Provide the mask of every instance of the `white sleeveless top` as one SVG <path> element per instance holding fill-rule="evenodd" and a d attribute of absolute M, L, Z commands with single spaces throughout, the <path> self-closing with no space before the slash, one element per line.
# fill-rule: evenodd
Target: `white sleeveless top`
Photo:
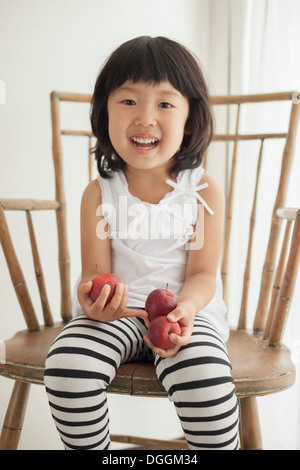
<path fill-rule="evenodd" d="M 194 227 L 198 214 L 198 200 L 202 203 L 206 211 L 213 213 L 198 192 L 209 185 L 200 183 L 204 171 L 203 167 L 192 170 L 185 170 L 180 172 L 175 183 L 170 180 L 166 181 L 173 189 L 164 196 L 158 204 L 152 204 L 142 201 L 130 193 L 125 175 L 122 171 L 112 172 L 112 177 L 105 179 L 98 176 L 102 197 L 102 212 L 109 228 L 109 237 L 111 241 L 112 266 L 111 271 L 129 286 L 128 306 L 144 309 L 146 299 L 151 290 L 167 287 L 177 297 L 185 280 L 187 257 L 191 246 L 189 242 L 194 233 Z M 222 294 L 222 283 L 220 273 L 218 269 L 216 293 L 213 298 L 201 313 L 212 321 L 221 333 L 225 342 L 228 338 L 229 329 L 225 319 L 226 309 Z"/>

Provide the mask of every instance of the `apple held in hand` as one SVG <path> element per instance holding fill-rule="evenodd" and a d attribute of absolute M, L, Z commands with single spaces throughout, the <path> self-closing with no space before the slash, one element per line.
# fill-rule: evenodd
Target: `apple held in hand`
<path fill-rule="evenodd" d="M 145 305 L 145 309 L 148 314 L 149 321 L 151 322 L 157 317 L 161 316 L 165 316 L 177 307 L 176 297 L 167 289 L 157 289 L 151 292 L 147 297 Z"/>
<path fill-rule="evenodd" d="M 104 285 L 109 285 L 110 287 L 110 292 L 109 294 L 105 305 L 107 305 L 111 300 L 115 292 L 116 285 L 121 282 L 119 278 L 113 274 L 104 274 L 98 276 L 92 280 L 92 286 L 91 290 L 89 294 L 93 302 L 95 302 L 99 296 L 101 292 Z"/>
<path fill-rule="evenodd" d="M 181 330 L 180 326 L 178 322 L 170 322 L 166 316 L 159 316 L 154 319 L 151 323 L 148 330 L 148 336 L 152 344 L 155 346 L 165 350 L 175 347 L 174 343 L 170 341 L 169 336 L 172 332 L 178 335 L 181 335 Z"/>

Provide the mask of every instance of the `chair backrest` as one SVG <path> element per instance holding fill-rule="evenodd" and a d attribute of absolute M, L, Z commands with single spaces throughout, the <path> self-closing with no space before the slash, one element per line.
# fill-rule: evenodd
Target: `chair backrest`
<path fill-rule="evenodd" d="M 255 333 L 265 334 L 273 345 L 281 342 L 284 320 L 287 315 L 296 279 L 294 266 L 299 260 L 299 213 L 295 210 L 283 211 L 293 161 L 300 110 L 293 92 L 268 94 L 212 97 L 218 123 L 218 108 L 222 109 L 225 123 L 232 122 L 232 114 L 228 114 L 228 109 L 234 108 L 235 121 L 233 133 L 226 124 L 225 132 L 219 132 L 218 125 L 211 145 L 205 157 L 204 166 L 219 165 L 225 162 L 228 170 L 227 212 L 226 216 L 224 248 L 221 268 L 224 286 L 224 298 L 230 303 L 230 290 L 235 291 L 235 287 L 230 289 L 231 250 L 235 249 L 235 217 L 241 217 L 235 207 L 235 201 L 241 200 L 241 190 L 250 194 L 252 200 L 242 228 L 238 232 L 238 237 L 242 234 L 246 238 L 244 262 L 244 276 L 238 297 L 241 301 L 238 328 L 245 329 L 249 325 L 248 301 L 251 296 L 250 281 L 255 280 L 260 287 L 253 327 Z M 38 321 L 33 308 L 22 272 L 15 253 L 4 214 L 4 210 L 22 210 L 26 213 L 37 279 L 43 306 L 45 324 L 52 324 L 53 321 L 47 300 L 31 216 L 32 210 L 54 210 L 56 214 L 58 234 L 58 252 L 61 289 L 61 316 L 67 322 L 71 317 L 70 259 L 67 232 L 66 197 L 65 192 L 64 171 L 63 138 L 75 137 L 87 140 L 87 171 L 89 179 L 92 180 L 92 160 L 91 153 L 93 136 L 91 130 L 68 130 L 61 128 L 62 103 L 90 103 L 91 95 L 86 94 L 55 92 L 51 92 L 51 105 L 53 148 L 53 156 L 56 192 L 54 201 L 18 200 L 0 199 L 0 236 L 12 279 L 28 328 L 33 330 L 38 328 Z M 281 156 L 276 160 L 279 169 L 277 179 L 270 175 L 275 180 L 272 207 L 262 218 L 266 243 L 264 262 L 261 255 L 262 275 L 257 267 L 253 268 L 253 259 L 256 255 L 253 244 L 260 244 L 260 239 L 256 240 L 255 231 L 257 230 L 259 199 L 265 198 L 262 168 L 264 153 L 268 141 L 275 142 Z M 275 103 L 285 102 L 288 108 L 285 114 L 286 126 L 283 132 L 259 131 L 245 133 L 240 131 L 247 119 L 243 113 L 246 106 L 261 105 L 268 102 Z M 251 160 L 255 169 L 252 184 L 248 170 L 246 181 L 239 182 L 239 160 Z M 245 143 L 258 143 L 258 154 L 255 159 L 252 148 L 249 159 L 245 149 Z M 287 226 L 285 235 L 281 235 L 284 218 Z M 220 154 L 215 148 L 222 142 L 223 148 Z M 239 254 L 237 258 L 240 267 L 243 258 Z M 228 154 L 232 150 L 231 158 Z M 283 290 L 280 294 L 280 286 Z"/>
<path fill-rule="evenodd" d="M 40 255 L 38 247 L 36 234 L 33 221 L 32 212 L 39 211 L 59 212 L 60 208 L 59 203 L 55 200 L 17 199 L 8 199 L 0 198 L 0 240 L 6 260 L 13 286 L 27 326 L 28 330 L 33 331 L 39 330 L 40 326 L 39 316 L 34 305 L 17 253 L 13 240 L 5 212 L 12 211 L 25 212 L 29 237 L 36 280 L 40 297 L 44 326 L 53 326 L 54 322 L 47 293 Z M 62 316 L 64 321 L 68 321 L 71 317 L 69 313 L 71 310 L 65 306 L 62 309 Z M 22 225 L 18 222 L 17 229 L 19 230 Z M 63 302 L 66 302 L 64 298 Z"/>
<path fill-rule="evenodd" d="M 211 97 L 215 109 L 227 107 L 227 127 L 230 120 L 233 131 L 227 128 L 225 133 L 219 133 L 217 129 L 213 139 L 215 143 L 227 143 L 227 154 L 230 169 L 228 181 L 227 207 L 225 229 L 224 250 L 221 269 L 224 289 L 224 296 L 227 301 L 229 295 L 230 251 L 235 248 L 232 244 L 232 232 L 235 222 L 238 232 L 238 236 L 244 236 L 246 241 L 245 246 L 243 282 L 240 297 L 240 309 L 238 317 L 238 329 L 248 329 L 250 321 L 248 311 L 250 291 L 250 283 L 254 279 L 260 278 L 260 283 L 256 282 L 256 289 L 260 289 L 253 322 L 253 332 L 261 335 L 270 324 L 268 320 L 274 276 L 280 249 L 286 250 L 288 246 L 288 237 L 284 238 L 284 245 L 281 244 L 282 217 L 278 216 L 278 209 L 285 206 L 288 188 L 295 151 L 296 138 L 298 129 L 300 111 L 299 100 L 295 92 L 266 93 L 265 94 Z M 273 198 L 267 214 L 263 213 L 260 222 L 262 224 L 264 233 L 269 236 L 261 274 L 254 262 L 255 246 L 262 243 L 260 236 L 256 236 L 259 206 L 266 196 L 265 188 L 269 191 L 273 187 Z M 247 217 L 243 214 L 242 224 L 236 223 L 242 212 L 246 212 L 244 206 L 239 212 L 235 213 L 234 201 L 240 200 L 245 192 L 251 197 Z M 244 165 L 246 160 L 251 160 L 252 168 L 246 165 L 244 179 L 238 182 L 238 164 Z M 274 126 L 283 125 L 283 131 L 273 130 L 268 128 L 269 121 L 276 121 Z M 269 166 L 272 170 L 262 171 L 264 163 L 264 157 L 272 160 Z M 205 165 L 209 165 L 209 160 L 213 147 L 212 145 L 206 156 Z M 243 255 L 238 253 L 238 265 L 243 266 Z M 265 157 L 266 149 L 270 144 L 269 157 Z M 251 144 L 251 150 L 247 152 L 245 144 Z M 273 170 L 275 165 L 278 169 L 277 179 Z M 270 111 L 276 118 L 270 120 Z M 264 259 L 261 255 L 259 263 Z M 292 223 L 289 219 L 288 226 Z M 256 147 L 252 146 L 255 141 Z M 278 155 L 275 160 L 276 151 Z"/>
<path fill-rule="evenodd" d="M 60 308 L 61 319 L 67 323 L 72 317 L 72 292 L 70 278 L 70 259 L 67 233 L 66 212 L 66 201 L 64 191 L 64 182 L 61 134 L 73 135 L 72 131 L 60 131 L 60 111 L 57 105 L 57 93 L 51 93 L 51 107 L 53 138 L 53 158 L 55 174 L 55 182 L 56 192 L 54 200 L 49 200 L 0 198 L 0 240 L 14 290 L 18 301 L 27 327 L 29 331 L 38 331 L 42 322 L 46 326 L 53 326 L 58 317 L 52 313 L 40 253 L 41 237 L 37 236 L 38 230 L 34 220 L 33 212 L 44 212 L 55 214 L 56 218 L 58 241 L 58 262 L 60 281 Z M 15 240 L 15 232 L 24 229 L 22 214 L 25 214 L 36 282 L 40 299 L 40 308 L 36 303 L 33 282 L 27 270 L 21 268 L 19 240 Z M 90 95 L 66 94 L 66 99 L 70 101 L 90 103 Z M 78 135 L 89 136 L 89 177 L 91 180 L 91 145 L 92 133 L 81 131 Z M 10 223 L 6 213 L 11 211 L 21 213 L 16 223 Z M 21 239 L 23 243 L 26 235 L 22 233 Z M 27 250 L 28 245 L 20 247 Z"/>

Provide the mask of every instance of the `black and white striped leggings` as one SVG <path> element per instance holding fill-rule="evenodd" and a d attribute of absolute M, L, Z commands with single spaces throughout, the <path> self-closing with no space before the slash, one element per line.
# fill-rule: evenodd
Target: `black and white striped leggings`
<path fill-rule="evenodd" d="M 106 389 L 113 379 L 120 364 L 126 362 L 153 357 L 153 352 L 149 350 L 143 339 L 146 329 L 142 318 L 127 318 L 108 323 L 93 321 L 81 315 L 72 320 L 61 332 L 51 347 L 46 362 L 45 383 L 52 414 L 65 449 L 85 449 L 104 450 L 110 448 L 109 428 Z M 215 327 L 206 319 L 198 315 L 195 320 L 194 332 L 188 345 L 181 348 L 175 357 L 163 359 L 155 354 L 154 362 L 158 376 L 174 405 L 190 449 L 194 450 L 209 449 L 234 450 L 238 448 L 238 407 L 231 375 L 231 368 L 225 345 Z"/>

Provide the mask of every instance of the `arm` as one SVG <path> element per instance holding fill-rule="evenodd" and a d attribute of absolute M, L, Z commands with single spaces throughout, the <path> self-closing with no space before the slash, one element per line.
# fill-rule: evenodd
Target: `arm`
<path fill-rule="evenodd" d="M 185 304 L 190 303 L 192 308 L 197 312 L 204 308 L 210 301 L 215 293 L 216 285 L 216 277 L 220 259 L 223 241 L 223 233 L 225 206 L 224 194 L 222 188 L 213 178 L 206 176 L 205 181 L 209 183 L 209 187 L 201 191 L 201 195 L 207 203 L 213 210 L 215 214 L 211 215 L 205 210 L 204 213 L 204 242 L 201 249 L 189 251 L 186 273 L 186 280 L 178 298 L 178 304 Z"/>
<path fill-rule="evenodd" d="M 222 248 L 225 205 L 223 190 L 217 182 L 212 178 L 206 175 L 202 182 L 206 182 L 210 185 L 206 189 L 201 191 L 201 195 L 214 212 L 211 216 L 205 209 L 204 214 L 204 243 L 201 249 L 193 250 L 189 251 L 187 264 L 185 281 L 181 291 L 177 299 L 177 308 L 168 315 L 169 321 L 179 321 L 182 331 L 182 336 L 172 335 L 169 337 L 175 345 L 172 349 L 165 351 L 153 347 L 146 337 L 147 342 L 157 353 L 163 357 L 170 357 L 175 355 L 181 347 L 189 342 L 193 329 L 195 315 L 207 305 L 214 296 L 216 288 L 216 276 Z"/>
<path fill-rule="evenodd" d="M 101 193 L 98 181 L 94 180 L 88 185 L 83 194 L 81 204 L 81 248 L 82 278 L 78 288 L 78 299 L 84 313 L 87 317 L 101 321 L 113 321 L 118 318 L 132 316 L 144 316 L 145 312 L 138 310 L 132 310 L 126 309 L 128 297 L 128 286 L 122 282 L 117 285 L 115 293 L 109 304 L 105 307 L 106 300 L 110 291 L 109 286 L 103 288 L 97 300 L 93 303 L 89 296 L 92 285 L 91 280 L 100 274 L 111 273 L 111 266 L 110 241 L 107 232 L 108 228 L 103 216 L 99 211 L 102 201 Z M 99 227 L 101 227 L 101 235 L 99 232 Z"/>

